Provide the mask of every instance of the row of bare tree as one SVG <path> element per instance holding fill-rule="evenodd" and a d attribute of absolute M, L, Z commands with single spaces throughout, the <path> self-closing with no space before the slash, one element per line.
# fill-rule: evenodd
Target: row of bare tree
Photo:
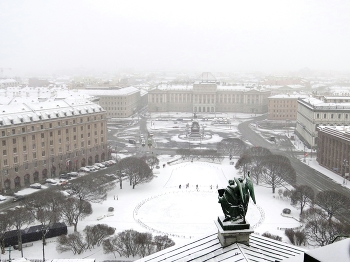
<path fill-rule="evenodd" d="M 117 252 L 121 256 L 130 257 L 130 256 L 134 257 L 138 255 L 144 257 L 174 245 L 174 241 L 169 238 L 165 235 L 160 235 L 154 236 L 150 233 L 141 233 L 134 230 L 126 230 L 115 235 L 103 241 L 103 245 L 104 253 L 112 253 L 116 257 Z"/>
<path fill-rule="evenodd" d="M 199 158 L 207 159 L 211 161 L 221 160 L 223 159 L 223 155 L 219 153 L 215 150 L 207 150 L 189 149 L 177 149 L 176 152 L 176 154 L 181 156 L 183 160 L 187 159 L 188 160 Z"/>

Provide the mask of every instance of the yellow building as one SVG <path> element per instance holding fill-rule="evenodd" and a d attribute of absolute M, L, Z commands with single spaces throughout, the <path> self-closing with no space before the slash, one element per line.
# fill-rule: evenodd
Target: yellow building
<path fill-rule="evenodd" d="M 34 182 L 39 182 L 52 177 L 56 177 L 62 172 L 77 171 L 80 167 L 103 161 L 108 159 L 106 112 L 102 107 L 87 100 L 65 99 L 67 100 L 10 105 L 0 105 L 0 151 L 2 156 L 0 163 L 0 191 L 7 191 L 29 185 Z"/>

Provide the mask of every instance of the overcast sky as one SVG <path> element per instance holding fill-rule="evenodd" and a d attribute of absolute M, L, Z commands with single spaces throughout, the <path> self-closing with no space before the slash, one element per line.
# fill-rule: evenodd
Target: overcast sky
<path fill-rule="evenodd" d="M 0 68 L 13 68 L 3 73 L 26 72 L 53 72 L 65 69 L 76 69 L 80 68 L 111 71 L 126 68 L 137 70 L 247 71 L 296 70 L 306 67 L 316 70 L 350 70 L 350 0 L 293 0 L 289 1 L 279 0 L 202 1 L 189 0 L 183 1 L 162 0 L 158 1 L 144 0 L 137 1 L 129 0 L 122 1 L 114 0 L 109 1 L 49 0 L 28 1 L 12 0 L 0 0 Z"/>

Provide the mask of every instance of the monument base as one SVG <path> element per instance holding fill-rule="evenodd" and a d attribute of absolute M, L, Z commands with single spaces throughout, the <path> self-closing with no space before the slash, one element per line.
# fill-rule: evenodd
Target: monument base
<path fill-rule="evenodd" d="M 218 217 L 218 219 L 215 223 L 218 229 L 218 237 L 220 242 L 222 246 L 227 246 L 234 243 L 241 243 L 247 245 L 249 245 L 249 235 L 255 231 L 250 229 L 250 224 L 246 223 L 242 225 L 242 221 L 237 221 L 233 222 L 231 221 L 223 222 L 224 218 L 223 215 L 222 217 Z"/>

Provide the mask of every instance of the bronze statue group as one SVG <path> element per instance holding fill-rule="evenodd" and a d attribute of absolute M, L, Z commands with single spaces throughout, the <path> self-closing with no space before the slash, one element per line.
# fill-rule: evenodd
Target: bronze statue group
<path fill-rule="evenodd" d="M 253 183 L 250 177 L 250 173 L 248 172 L 244 179 L 240 178 L 234 178 L 234 180 L 229 180 L 229 185 L 224 189 L 219 189 L 218 191 L 219 195 L 218 198 L 222 208 L 225 217 L 223 222 L 231 221 L 236 223 L 245 224 L 247 219 L 245 219 L 247 211 L 250 197 L 256 205 Z"/>

